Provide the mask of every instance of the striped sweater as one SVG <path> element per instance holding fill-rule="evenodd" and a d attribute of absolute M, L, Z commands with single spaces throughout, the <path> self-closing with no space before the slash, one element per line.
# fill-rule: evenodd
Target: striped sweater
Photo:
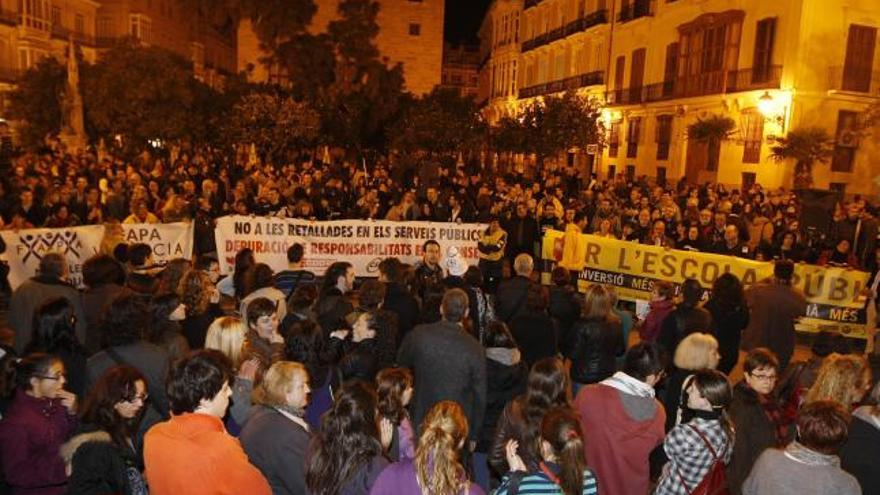
<path fill-rule="evenodd" d="M 563 493 L 560 486 L 553 481 L 544 473 L 539 471 L 531 473 L 525 474 L 520 481 L 516 494 L 521 495 L 562 495 Z M 589 470 L 585 470 L 582 495 L 598 495 L 598 485 L 595 475 Z M 493 495 L 508 495 L 511 482 L 509 474 L 504 477 L 501 484 L 493 493 Z"/>

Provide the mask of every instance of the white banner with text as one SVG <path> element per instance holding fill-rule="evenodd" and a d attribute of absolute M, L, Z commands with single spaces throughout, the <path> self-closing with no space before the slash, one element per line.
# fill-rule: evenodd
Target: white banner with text
<path fill-rule="evenodd" d="M 143 243 L 151 245 L 155 264 L 163 264 L 174 258 L 191 258 L 193 245 L 193 229 L 191 223 L 170 223 L 168 224 L 130 224 L 107 226 L 97 225 L 52 229 L 45 228 L 14 231 L 8 230 L 0 232 L 7 247 L 6 252 L 1 258 L 9 263 L 10 270 L 9 279 L 10 285 L 14 289 L 24 281 L 36 274 L 40 261 L 45 254 L 52 252 L 60 253 L 67 259 L 69 268 L 69 282 L 78 287 L 83 287 L 82 276 L 82 266 L 85 261 L 96 254 L 103 252 L 110 254 L 113 247 L 120 242 L 128 244 Z"/>
<path fill-rule="evenodd" d="M 232 272 L 236 253 L 245 248 L 252 248 L 257 262 L 266 263 L 276 272 L 287 268 L 287 249 L 294 243 L 302 244 L 305 250 L 304 258 L 305 268 L 321 276 L 333 262 L 346 261 L 353 265 L 358 276 L 378 276 L 378 263 L 388 257 L 396 257 L 405 263 L 415 263 L 421 259 L 423 246 L 426 240 L 435 240 L 440 244 L 443 257 L 450 247 L 456 247 L 471 266 L 478 262 L 477 243 L 486 226 L 482 224 L 469 224 L 422 222 L 396 222 L 380 220 L 348 220 L 317 222 L 309 220 L 242 216 L 226 216 L 217 220 L 215 232 L 221 271 L 226 274 Z"/>

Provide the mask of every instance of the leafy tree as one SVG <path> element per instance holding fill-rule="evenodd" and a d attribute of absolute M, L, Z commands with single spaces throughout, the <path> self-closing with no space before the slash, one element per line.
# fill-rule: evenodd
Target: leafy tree
<path fill-rule="evenodd" d="M 454 153 L 461 151 L 478 149 L 485 139 L 487 129 L 480 116 L 476 105 L 472 97 L 462 97 L 457 90 L 438 88 L 423 97 L 408 102 L 400 120 L 396 122 L 391 133 L 393 147 L 408 152 L 420 150 L 436 153 Z"/>
<path fill-rule="evenodd" d="M 777 161 L 783 161 L 791 159 L 795 160 L 794 188 L 797 189 L 813 187 L 813 167 L 816 162 L 828 162 L 832 155 L 834 146 L 833 140 L 826 130 L 818 127 L 806 127 L 791 130 L 787 136 L 774 138 L 776 144 L 771 147 L 771 158 Z"/>
<path fill-rule="evenodd" d="M 224 133 L 229 142 L 240 144 L 254 144 L 263 158 L 279 163 L 284 160 L 289 152 L 313 145 L 318 133 L 320 123 L 319 116 L 312 108 L 287 96 L 269 93 L 254 93 L 246 96 L 234 107 Z"/>
<path fill-rule="evenodd" d="M 734 120 L 728 117 L 713 114 L 706 118 L 698 118 L 696 122 L 688 126 L 687 133 L 687 138 L 695 141 L 706 144 L 708 149 L 706 168 L 710 170 L 717 170 L 718 164 L 720 160 L 720 148 L 723 141 L 728 139 L 733 133 L 736 128 L 736 124 Z"/>
<path fill-rule="evenodd" d="M 360 153 L 367 149 L 378 150 L 385 149 L 387 141 L 386 131 L 399 116 L 403 96 L 404 78 L 401 64 L 389 68 L 380 58 L 374 39 L 379 30 L 376 20 L 379 10 L 379 3 L 373 0 L 341 0 L 339 7 L 340 18 L 328 24 L 328 34 L 336 53 L 333 85 L 320 92 L 316 106 L 322 115 L 323 133 L 331 144 Z"/>
<path fill-rule="evenodd" d="M 599 125 L 601 107 L 595 99 L 588 99 L 571 91 L 559 96 L 550 96 L 534 102 L 525 108 L 519 119 L 524 127 L 524 147 L 527 151 L 536 154 L 539 169 L 545 160 L 573 147 L 585 148 L 589 144 L 600 143 L 602 138 Z"/>
<path fill-rule="evenodd" d="M 65 66 L 52 57 L 46 57 L 36 66 L 25 72 L 18 82 L 16 88 L 10 95 L 10 114 L 14 119 L 24 121 L 20 130 L 21 142 L 27 147 L 38 146 L 43 143 L 46 136 L 58 134 L 62 120 L 61 100 L 66 83 L 67 74 Z"/>
<path fill-rule="evenodd" d="M 200 134 L 196 131 L 204 122 L 204 116 L 198 112 L 197 100 L 210 100 L 215 94 L 194 78 L 191 66 L 186 60 L 168 51 L 153 47 L 141 47 L 126 43 L 118 45 L 103 53 L 95 65 L 83 67 L 82 90 L 88 131 L 92 139 L 105 138 L 109 141 L 116 135 L 122 136 L 126 146 L 135 149 L 141 147 L 149 140 L 158 138 L 167 142 L 184 139 Z"/>

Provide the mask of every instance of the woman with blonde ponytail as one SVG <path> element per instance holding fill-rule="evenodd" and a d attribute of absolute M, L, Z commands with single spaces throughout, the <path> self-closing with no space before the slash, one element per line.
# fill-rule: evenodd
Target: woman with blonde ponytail
<path fill-rule="evenodd" d="M 557 407 L 548 411 L 541 422 L 540 449 L 542 459 L 537 470 L 528 470 L 524 462 L 517 453 L 518 441 L 510 440 L 506 446 L 507 461 L 511 471 L 504 478 L 494 495 L 528 495 L 547 494 L 570 495 L 598 495 L 597 477 L 587 468 L 584 453 L 584 442 L 577 413 L 566 407 Z"/>
<path fill-rule="evenodd" d="M 372 495 L 483 495 L 483 491 L 476 485 L 468 480 L 466 472 L 459 459 L 458 454 L 465 444 L 468 433 L 468 423 L 461 406 L 455 402 L 443 401 L 434 405 L 428 412 L 422 423 L 421 434 L 414 459 L 393 463 L 384 470 L 376 481 L 370 493 Z"/>

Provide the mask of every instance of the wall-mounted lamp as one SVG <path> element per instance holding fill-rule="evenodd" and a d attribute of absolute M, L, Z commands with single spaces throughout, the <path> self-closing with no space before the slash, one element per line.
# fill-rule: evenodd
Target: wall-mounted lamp
<path fill-rule="evenodd" d="M 763 95 L 758 98 L 758 111 L 764 116 L 765 120 L 776 123 L 780 130 L 780 134 L 785 134 L 786 122 L 788 107 L 785 103 L 776 99 L 767 90 Z"/>

